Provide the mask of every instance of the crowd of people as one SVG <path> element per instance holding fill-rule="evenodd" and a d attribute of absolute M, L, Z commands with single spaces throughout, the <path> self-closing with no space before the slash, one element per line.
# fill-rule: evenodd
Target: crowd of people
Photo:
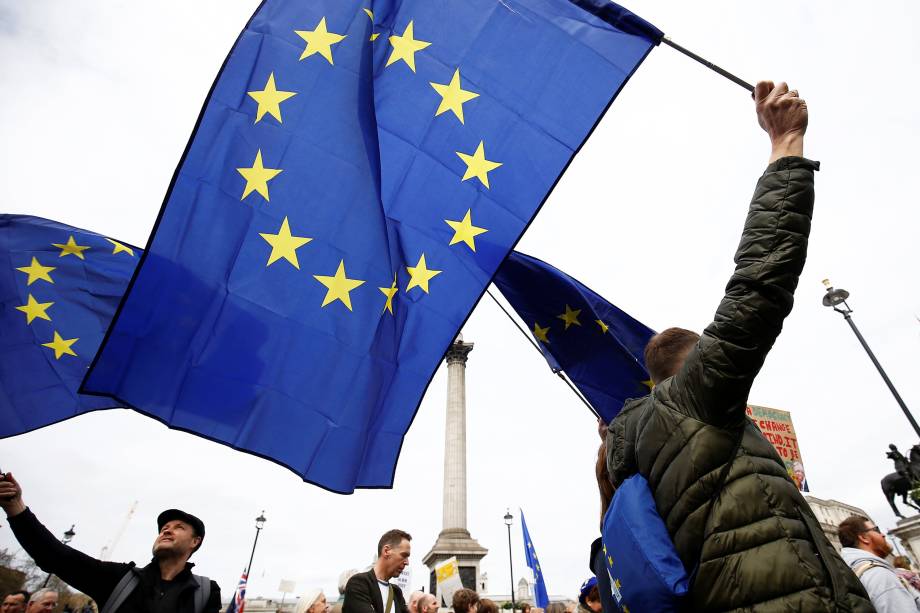
<path fill-rule="evenodd" d="M 896 613 L 920 611 L 920 580 L 914 572 L 887 561 L 892 549 L 879 528 L 866 517 L 851 517 L 838 526 L 842 552 L 834 549 L 772 446 L 745 416 L 749 390 L 792 308 L 793 295 L 804 265 L 814 202 L 814 174 L 820 165 L 803 157 L 808 114 L 804 100 L 784 83 L 760 82 L 753 93 L 758 122 L 770 137 L 771 151 L 766 170 L 758 181 L 734 260 L 736 265 L 712 323 L 701 334 L 674 327 L 655 335 L 645 349 L 645 362 L 654 386 L 647 396 L 627 403 L 610 424 L 598 424 L 602 440 L 595 469 L 604 517 L 626 479 L 642 476 L 690 582 L 682 607 L 692 611 L 836 611 Z M 0 501 L 16 539 L 39 566 L 94 599 L 105 613 L 217 613 L 223 607 L 218 583 L 194 573 L 190 557 L 202 546 L 206 529 L 201 519 L 175 508 L 159 514 L 152 561 L 145 566 L 99 561 L 58 541 L 23 502 L 22 489 L 11 473 L 0 479 Z M 447 604 L 457 613 L 499 613 L 497 604 L 466 588 L 455 591 L 449 603 L 417 591 L 407 600 L 393 581 L 410 562 L 412 536 L 401 530 L 389 530 L 379 539 L 374 567 L 349 577 L 341 588 L 341 603 L 330 606 L 321 590 L 311 590 L 299 599 L 295 613 L 300 613 L 434 613 Z M 593 575 L 580 588 L 577 606 L 549 603 L 544 613 L 613 613 L 627 608 L 619 600 L 620 584 L 610 576 L 606 546 L 600 538 L 592 544 L 589 567 Z M 57 607 L 57 593 L 52 590 L 6 594 L 0 613 L 48 613 Z M 719 160 L 708 160 L 703 171 L 718 172 Z M 634 601 L 632 611 L 651 610 Z"/>

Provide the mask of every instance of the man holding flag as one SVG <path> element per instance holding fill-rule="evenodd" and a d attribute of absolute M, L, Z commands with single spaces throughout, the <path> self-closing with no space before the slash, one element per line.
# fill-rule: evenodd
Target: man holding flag
<path fill-rule="evenodd" d="M 199 518 L 178 509 L 167 509 L 157 517 L 158 534 L 152 546 L 153 560 L 145 566 L 97 560 L 58 541 L 39 521 L 23 501 L 21 488 L 10 472 L 0 478 L 0 507 L 5 511 L 10 526 L 20 545 L 42 570 L 56 575 L 68 584 L 88 595 L 99 604 L 101 613 L 217 613 L 221 608 L 220 588 L 215 581 L 192 573 L 194 565 L 188 560 L 201 545 L 205 534 L 204 524 Z"/>
<path fill-rule="evenodd" d="M 745 416 L 749 390 L 792 307 L 794 291 L 804 264 L 814 199 L 813 183 L 818 164 L 802 157 L 808 114 L 805 102 L 784 83 L 760 82 L 754 96 L 759 124 L 770 136 L 772 150 L 769 163 L 756 188 L 735 260 L 737 266 L 713 321 L 701 335 L 674 327 L 654 336 L 645 349 L 645 363 L 654 384 L 651 394 L 628 403 L 610 424 L 607 439 L 607 465 L 614 488 L 639 472 L 645 479 L 676 550 L 691 579 L 688 608 L 695 611 L 764 610 L 827 611 L 872 611 L 866 593 L 825 537 L 812 511 L 788 475 L 774 448 Z"/>

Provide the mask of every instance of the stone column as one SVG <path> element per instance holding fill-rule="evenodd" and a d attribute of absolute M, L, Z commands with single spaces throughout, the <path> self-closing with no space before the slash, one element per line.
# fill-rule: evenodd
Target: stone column
<path fill-rule="evenodd" d="M 467 525 L 466 425 L 465 370 L 468 356 L 474 344 L 464 342 L 460 334 L 444 355 L 448 370 L 448 381 L 445 434 L 443 497 L 443 526 L 435 544 L 422 560 L 430 571 L 430 593 L 437 593 L 436 579 L 434 569 L 437 564 L 452 557 L 456 557 L 460 578 L 464 586 L 475 590 L 480 584 L 480 561 L 489 552 L 470 536 Z M 442 602 L 442 606 L 449 607 L 450 603 Z"/>
<path fill-rule="evenodd" d="M 466 432 L 465 372 L 468 355 L 473 350 L 473 344 L 458 340 L 451 345 L 446 354 L 448 377 L 447 403 L 445 435 L 443 507 L 443 520 L 442 527 L 444 531 L 458 530 L 467 531 Z"/>

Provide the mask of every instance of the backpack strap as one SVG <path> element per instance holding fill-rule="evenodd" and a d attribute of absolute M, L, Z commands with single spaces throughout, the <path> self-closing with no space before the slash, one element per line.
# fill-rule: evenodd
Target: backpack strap
<path fill-rule="evenodd" d="M 129 568 L 125 575 L 119 581 L 110 595 L 100 613 L 115 613 L 127 599 L 140 582 L 139 577 L 133 572 L 133 568 Z"/>
<path fill-rule="evenodd" d="M 192 575 L 198 584 L 198 586 L 194 594 L 194 609 L 195 613 L 203 613 L 210 597 L 211 589 L 211 581 L 208 577 L 196 575 Z"/>
<path fill-rule="evenodd" d="M 872 568 L 884 568 L 884 565 L 874 561 L 869 561 L 864 563 L 854 569 L 854 573 L 856 574 L 857 578 L 861 578 L 863 574 Z"/>

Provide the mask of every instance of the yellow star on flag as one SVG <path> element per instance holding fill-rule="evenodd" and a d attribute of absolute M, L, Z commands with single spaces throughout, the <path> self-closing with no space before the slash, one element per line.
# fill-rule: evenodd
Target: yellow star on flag
<path fill-rule="evenodd" d="M 386 300 L 384 308 L 384 311 L 388 311 L 392 315 L 394 314 L 392 302 L 395 295 L 398 291 L 396 279 L 396 275 L 394 273 L 394 281 L 390 287 L 379 287 L 378 289 L 386 296 Z"/>
<path fill-rule="evenodd" d="M 76 243 L 74 237 L 70 235 L 66 244 L 52 244 L 52 246 L 62 249 L 59 257 L 63 257 L 67 255 L 76 255 L 80 260 L 85 260 L 83 253 L 83 251 L 88 250 L 90 246 L 81 246 Z"/>
<path fill-rule="evenodd" d="M 479 94 L 471 91 L 461 89 L 459 69 L 456 69 L 454 74 L 449 84 L 442 84 L 430 82 L 431 87 L 443 98 L 435 114 L 436 117 L 449 110 L 452 111 L 462 124 L 464 123 L 463 108 L 463 104 L 479 96 Z"/>
<path fill-rule="evenodd" d="M 72 346 L 80 338 L 66 339 L 62 338 L 57 331 L 54 331 L 54 338 L 51 342 L 42 344 L 42 346 L 53 349 L 55 353 L 55 359 L 59 360 L 64 354 L 75 356 L 78 355 L 73 351 Z"/>
<path fill-rule="evenodd" d="M 265 114 L 269 114 L 275 118 L 280 124 L 282 121 L 280 107 L 280 103 L 296 95 L 296 93 L 292 92 L 277 90 L 273 71 L 269 76 L 264 89 L 260 91 L 253 91 L 247 92 L 249 96 L 255 100 L 258 104 L 256 119 L 254 123 L 258 123 L 263 118 Z"/>
<path fill-rule="evenodd" d="M 535 321 L 533 332 L 534 336 L 540 341 L 547 344 L 549 343 L 548 335 L 549 327 L 540 327 L 538 323 Z"/>
<path fill-rule="evenodd" d="M 463 219 L 459 221 L 447 220 L 443 220 L 454 230 L 454 234 L 448 246 L 451 246 L 460 242 L 464 242 L 472 251 L 476 251 L 474 238 L 479 235 L 488 231 L 487 229 L 479 227 L 473 225 L 471 219 L 471 210 L 468 209 Z"/>
<path fill-rule="evenodd" d="M 581 326 L 581 324 L 578 320 L 578 316 L 581 312 L 581 310 L 572 310 L 567 303 L 565 306 L 565 313 L 558 315 L 557 314 L 557 318 L 563 320 L 565 323 L 565 331 L 572 325 L 576 325 Z"/>
<path fill-rule="evenodd" d="M 389 37 L 393 50 L 385 66 L 388 66 L 402 59 L 414 73 L 416 71 L 415 62 L 415 53 L 430 46 L 430 42 L 423 41 L 414 39 L 414 24 L 411 20 L 402 35 L 393 35 Z"/>
<path fill-rule="evenodd" d="M 410 275 L 410 280 L 405 291 L 407 292 L 415 287 L 420 287 L 425 293 L 429 293 L 429 281 L 443 271 L 427 269 L 424 252 L 415 267 L 405 267 Z"/>
<path fill-rule="evenodd" d="M 642 381 L 642 384 L 649 388 L 650 390 L 654 388 L 654 382 L 651 380 L 645 380 L 647 381 Z"/>
<path fill-rule="evenodd" d="M 331 46 L 342 41 L 347 36 L 329 32 L 327 29 L 325 16 L 323 17 L 315 29 L 311 31 L 300 31 L 294 30 L 296 34 L 306 41 L 307 45 L 299 59 L 303 60 L 311 55 L 318 54 L 325 58 L 332 65 L 333 59 Z"/>
<path fill-rule="evenodd" d="M 22 306 L 17 306 L 16 309 L 25 313 L 27 318 L 27 324 L 31 324 L 34 319 L 38 318 L 51 321 L 50 315 L 49 317 L 46 312 L 55 302 L 38 303 L 30 293 L 27 300 L 27 304 Z"/>
<path fill-rule="evenodd" d="M 613 557 L 608 555 L 608 564 L 609 566 L 613 566 Z"/>
<path fill-rule="evenodd" d="M 283 258 L 299 270 L 299 263 L 297 257 L 296 250 L 311 241 L 313 238 L 295 236 L 291 235 L 288 218 L 286 215 L 277 234 L 265 233 L 260 233 L 260 235 L 272 248 L 266 267 Z"/>
<path fill-rule="evenodd" d="M 615 587 L 619 590 L 621 588 L 621 584 L 619 579 L 615 579 L 614 582 Z"/>
<path fill-rule="evenodd" d="M 336 300 L 340 300 L 351 312 L 352 309 L 349 292 L 366 283 L 362 280 L 352 279 L 347 278 L 344 265 L 344 260 L 341 260 L 337 270 L 334 276 L 328 276 L 314 275 L 314 278 L 328 289 L 321 306 L 324 307 Z"/>
<path fill-rule="evenodd" d="M 363 8 L 364 11 L 370 19 L 373 26 L 374 16 L 373 11 L 367 8 Z M 369 38 L 371 42 L 375 41 L 379 37 L 380 33 L 372 33 Z"/>
<path fill-rule="evenodd" d="M 605 333 L 609 330 L 609 326 L 606 323 L 599 319 L 595 320 L 595 321 L 599 326 L 603 335 Z"/>
<path fill-rule="evenodd" d="M 26 273 L 28 275 L 27 286 L 38 280 L 44 280 L 53 284 L 54 282 L 49 273 L 57 268 L 55 267 L 43 266 L 33 255 L 30 266 L 17 268 L 16 270 Z"/>
<path fill-rule="evenodd" d="M 246 181 L 246 185 L 241 200 L 243 200 L 251 193 L 255 191 L 263 197 L 266 201 L 270 201 L 267 182 L 282 172 L 281 169 L 264 168 L 261 152 L 259 148 L 252 167 L 237 168 L 238 172 L 243 176 Z"/>
<path fill-rule="evenodd" d="M 487 173 L 501 166 L 502 163 L 491 161 L 485 158 L 483 141 L 480 141 L 479 145 L 472 155 L 459 152 L 455 152 L 467 166 L 465 173 L 461 181 L 465 181 L 473 177 L 477 177 L 486 188 L 490 188 L 488 177 Z"/>
<path fill-rule="evenodd" d="M 114 245 L 113 249 L 112 254 L 117 254 L 123 252 L 128 254 L 133 257 L 134 253 L 133 249 L 119 242 L 109 238 L 105 239 Z"/>

